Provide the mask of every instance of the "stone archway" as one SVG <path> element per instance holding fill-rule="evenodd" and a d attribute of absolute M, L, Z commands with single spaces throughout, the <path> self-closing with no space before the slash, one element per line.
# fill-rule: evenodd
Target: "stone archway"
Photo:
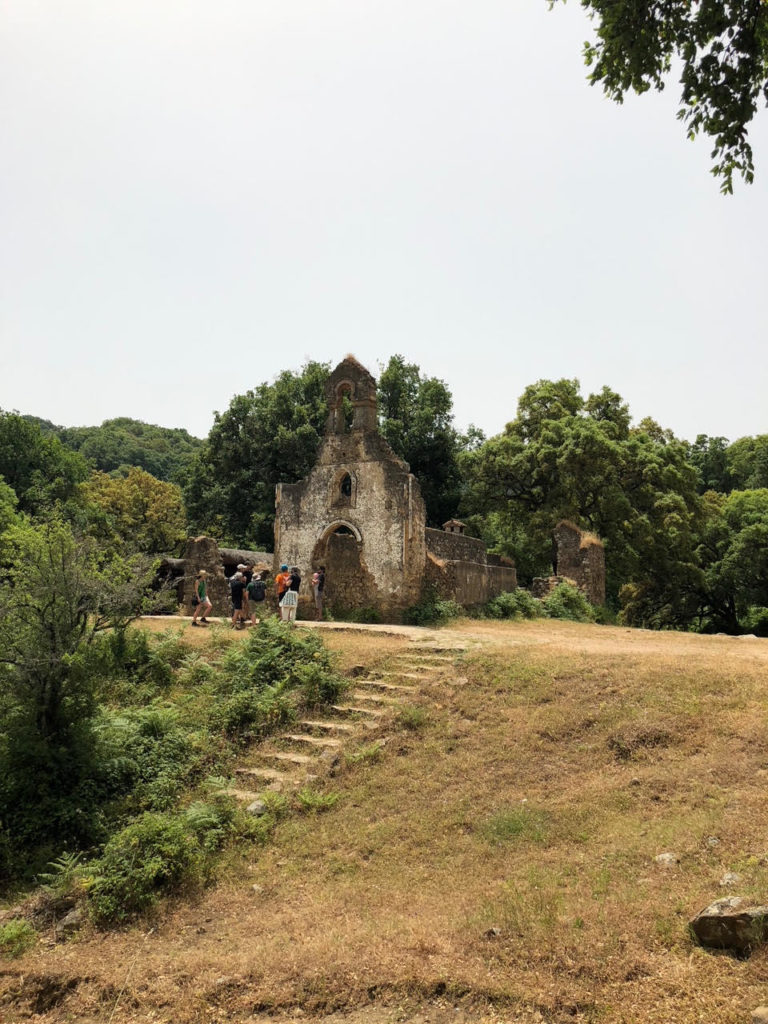
<path fill-rule="evenodd" d="M 315 545 L 312 556 L 313 571 L 323 564 L 326 568 L 325 604 L 333 614 L 344 615 L 366 608 L 375 607 L 377 603 L 377 586 L 365 563 L 363 536 L 357 527 L 345 520 L 337 520 L 326 527 Z"/>

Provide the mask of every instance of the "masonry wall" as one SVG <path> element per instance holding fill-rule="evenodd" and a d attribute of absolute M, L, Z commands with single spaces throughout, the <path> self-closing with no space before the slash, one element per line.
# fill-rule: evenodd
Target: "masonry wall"
<path fill-rule="evenodd" d="M 605 558 L 604 547 L 599 539 L 581 530 L 575 524 L 562 520 L 554 529 L 554 538 L 556 546 L 556 575 L 572 579 L 592 604 L 601 605 L 605 603 Z"/>
<path fill-rule="evenodd" d="M 476 539 L 433 529 L 426 529 L 426 536 L 428 559 L 427 579 L 441 595 L 467 607 L 479 606 L 501 593 L 514 590 L 517 586 L 516 571 L 512 563 L 497 556 L 489 556 L 482 542 Z"/>
<path fill-rule="evenodd" d="M 354 429 L 348 433 L 327 435 L 322 443 L 317 462 L 307 478 L 296 485 L 278 485 L 276 506 L 275 567 L 282 563 L 299 565 L 303 576 L 302 589 L 309 593 L 309 576 L 321 563 L 326 565 L 325 604 L 332 610 L 374 607 L 386 616 L 396 616 L 406 607 L 419 601 L 425 560 L 425 509 L 418 482 L 377 433 Z M 339 488 L 346 473 L 351 477 L 351 493 L 346 497 Z"/>

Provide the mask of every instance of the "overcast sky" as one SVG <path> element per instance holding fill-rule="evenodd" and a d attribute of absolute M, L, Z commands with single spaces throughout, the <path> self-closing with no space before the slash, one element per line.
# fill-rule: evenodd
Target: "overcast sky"
<path fill-rule="evenodd" d="M 497 434 L 513 415 L 522 389 L 541 378 L 579 377 L 585 393 L 608 384 L 628 401 L 635 421 L 649 415 L 687 439 L 702 433 L 729 437 L 768 432 L 765 327 L 768 320 L 765 245 L 768 204 L 768 117 L 760 114 L 751 134 L 758 164 L 757 183 L 720 196 L 706 141 L 688 142 L 675 116 L 678 86 L 616 106 L 587 84 L 581 51 L 591 25 L 575 1 L 549 11 L 544 0 L 177 0 L 0 0 L 0 407 L 43 416 L 63 425 L 95 424 L 119 414 L 207 435 L 215 410 L 224 411 L 233 396 L 311 358 L 334 364 L 351 352 L 374 373 L 395 352 L 446 381 L 454 395 L 456 422 Z"/>

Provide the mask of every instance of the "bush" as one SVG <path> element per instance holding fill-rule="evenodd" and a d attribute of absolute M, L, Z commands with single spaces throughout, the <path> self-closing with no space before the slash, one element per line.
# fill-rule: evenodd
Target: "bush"
<path fill-rule="evenodd" d="M 595 620 L 595 612 L 593 607 L 579 589 L 568 583 L 560 583 L 542 602 L 547 615 L 551 618 L 582 622 L 591 622 Z"/>
<path fill-rule="evenodd" d="M 94 920 L 99 924 L 119 924 L 148 909 L 155 904 L 160 896 L 177 890 L 184 885 L 199 885 L 203 880 L 204 860 L 200 844 L 182 819 L 160 814 L 146 813 L 109 840 L 102 855 L 93 865 L 95 877 L 89 891 L 89 900 Z"/>
<path fill-rule="evenodd" d="M 545 616 L 546 612 L 540 601 L 532 596 L 529 591 L 519 588 L 514 591 L 502 593 L 488 601 L 483 610 L 487 617 L 495 619 L 532 619 Z"/>
<path fill-rule="evenodd" d="M 420 602 L 405 609 L 402 620 L 405 624 L 425 626 L 430 625 L 440 625 L 465 614 L 464 609 L 454 601 L 441 598 L 433 587 L 426 587 Z"/>
<path fill-rule="evenodd" d="M 9 921 L 4 925 L 0 927 L 0 953 L 11 960 L 20 956 L 34 945 L 37 939 L 37 934 L 34 929 L 26 920 L 17 918 Z"/>

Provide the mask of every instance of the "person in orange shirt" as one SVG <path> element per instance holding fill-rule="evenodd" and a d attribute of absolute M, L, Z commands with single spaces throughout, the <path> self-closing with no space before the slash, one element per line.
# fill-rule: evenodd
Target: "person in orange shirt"
<path fill-rule="evenodd" d="M 277 613 L 280 618 L 284 618 L 280 604 L 281 600 L 288 589 L 290 589 L 291 579 L 291 574 L 286 563 L 280 566 L 280 571 L 275 580 L 275 589 L 277 604 Z"/>

